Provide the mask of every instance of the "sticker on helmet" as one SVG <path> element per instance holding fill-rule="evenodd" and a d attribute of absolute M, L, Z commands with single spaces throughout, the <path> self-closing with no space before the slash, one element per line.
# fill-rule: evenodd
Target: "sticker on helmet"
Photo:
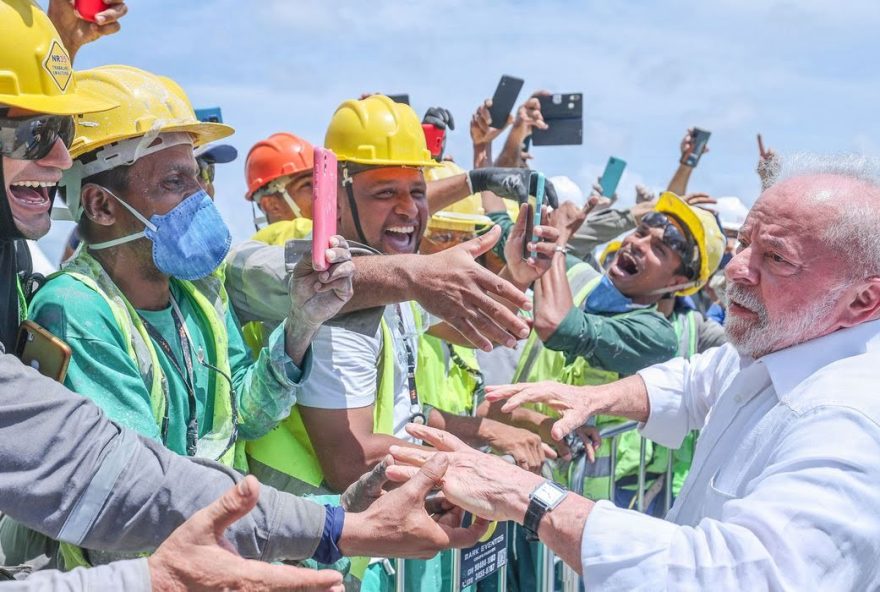
<path fill-rule="evenodd" d="M 53 40 L 49 51 L 43 63 L 44 68 L 62 92 L 65 92 L 72 78 L 72 72 L 70 59 L 65 49 L 57 40 Z"/>

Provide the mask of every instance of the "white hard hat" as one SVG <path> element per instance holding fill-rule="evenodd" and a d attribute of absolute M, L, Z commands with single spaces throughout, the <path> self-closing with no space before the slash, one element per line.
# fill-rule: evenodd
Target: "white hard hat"
<path fill-rule="evenodd" d="M 739 231 L 744 222 L 750 209 L 744 204 L 740 198 L 733 196 L 727 196 L 716 198 L 717 203 L 714 208 L 718 215 L 723 230 L 735 232 Z"/>
<path fill-rule="evenodd" d="M 586 196 L 579 186 L 573 180 L 567 176 L 555 176 L 549 178 L 555 188 L 558 198 L 560 204 L 566 201 L 570 201 L 574 203 L 579 207 L 586 206 Z"/>

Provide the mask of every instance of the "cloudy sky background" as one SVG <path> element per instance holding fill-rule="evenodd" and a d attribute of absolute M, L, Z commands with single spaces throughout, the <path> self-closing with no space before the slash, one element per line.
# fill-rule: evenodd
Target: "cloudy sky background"
<path fill-rule="evenodd" d="M 630 163 L 619 188 L 621 203 L 632 203 L 635 182 L 662 188 L 675 169 L 681 135 L 693 124 L 712 131 L 710 151 L 693 175 L 690 188 L 720 195 L 737 195 L 750 204 L 758 195 L 756 132 L 762 131 L 766 144 L 780 151 L 863 152 L 880 156 L 880 78 L 876 73 L 880 3 L 870 0 L 828 2 L 817 0 L 715 0 L 543 2 L 455 0 L 428 2 L 333 0 L 327 2 L 214 0 L 132 0 L 121 33 L 84 48 L 76 59 L 77 70 L 112 63 L 129 64 L 174 78 L 185 88 L 196 107 L 222 106 L 225 122 L 238 129 L 229 142 L 240 150 L 239 161 L 218 167 L 218 204 L 237 241 L 253 232 L 244 195 L 243 159 L 251 144 L 275 131 L 291 131 L 319 144 L 332 112 L 341 101 L 367 91 L 409 94 L 418 114 L 434 104 L 451 109 L 459 126 L 449 137 L 448 150 L 462 164 L 471 160 L 467 123 L 477 104 L 492 94 L 501 73 L 526 79 L 521 100 L 535 89 L 584 93 L 585 134 L 583 147 L 535 147 L 533 166 L 550 175 L 568 175 L 586 189 L 612 154 Z M 70 225 L 58 223 L 41 244 L 51 259 L 56 261 Z"/>

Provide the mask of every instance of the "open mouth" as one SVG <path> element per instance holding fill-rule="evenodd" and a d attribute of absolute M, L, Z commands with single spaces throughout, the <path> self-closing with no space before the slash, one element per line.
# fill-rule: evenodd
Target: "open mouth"
<path fill-rule="evenodd" d="M 615 262 L 612 268 L 619 277 L 630 277 L 636 274 L 640 271 L 638 261 L 627 251 L 621 250 L 616 254 Z"/>
<path fill-rule="evenodd" d="M 52 194 L 58 182 L 34 181 L 19 181 L 10 184 L 9 191 L 11 198 L 10 205 L 14 213 L 45 213 L 50 209 L 52 200 Z"/>
<path fill-rule="evenodd" d="M 400 225 L 386 228 L 383 233 L 386 250 L 398 253 L 407 253 L 414 252 L 416 247 L 416 225 Z"/>

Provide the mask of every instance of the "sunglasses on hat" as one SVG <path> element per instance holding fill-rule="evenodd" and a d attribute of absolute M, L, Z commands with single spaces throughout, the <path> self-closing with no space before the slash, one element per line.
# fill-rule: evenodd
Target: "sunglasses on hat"
<path fill-rule="evenodd" d="M 30 117 L 12 118 L 0 116 L 0 154 L 13 159 L 24 160 L 39 160 L 47 156 L 53 148 L 57 140 L 61 139 L 65 146 L 69 147 L 74 137 L 75 129 L 73 116 L 62 115 L 38 115 Z"/>
<path fill-rule="evenodd" d="M 662 242 L 673 251 L 680 255 L 685 268 L 689 275 L 693 275 L 693 270 L 691 265 L 693 261 L 694 247 L 689 237 L 682 232 L 679 227 L 674 224 L 667 215 L 660 212 L 652 211 L 646 215 L 641 219 L 641 223 L 650 228 L 657 228 L 663 230 Z"/>

